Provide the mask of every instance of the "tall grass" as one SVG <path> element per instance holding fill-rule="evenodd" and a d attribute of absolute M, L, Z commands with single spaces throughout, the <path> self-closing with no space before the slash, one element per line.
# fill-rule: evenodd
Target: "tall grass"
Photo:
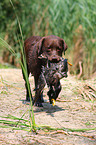
<path fill-rule="evenodd" d="M 52 35 L 57 35 L 60 37 L 64 38 L 69 48 L 67 51 L 66 56 L 71 61 L 75 60 L 74 59 L 74 48 L 75 44 L 74 42 L 75 36 L 77 36 L 78 35 L 77 30 L 79 26 L 82 26 L 83 43 L 83 47 L 80 49 L 83 49 L 83 54 L 82 58 L 83 64 L 83 72 L 85 76 L 88 75 L 92 74 L 96 69 L 95 64 L 96 64 L 95 60 L 96 56 L 96 37 L 95 39 L 96 31 L 96 21 L 95 23 L 96 17 L 96 4 L 95 0 L 69 0 L 56 0 L 52 1 L 52 0 L 43 1 L 33 0 L 28 0 L 30 1 L 24 0 L 25 1 L 19 0 L 20 1 L 13 0 L 13 2 L 15 6 L 15 11 L 17 14 L 20 20 L 21 26 L 22 24 L 23 35 L 24 39 L 32 35 L 38 35 L 42 36 L 49 35 L 54 34 Z M 15 18 L 13 10 L 11 8 L 10 3 L 6 0 L 2 1 L 4 2 L 0 2 L 1 4 L 1 22 L 0 20 L 1 28 L 1 33 L 0 35 L 3 37 L 7 37 L 7 40 L 10 45 L 14 47 L 14 48 L 17 52 L 20 51 L 19 45 L 18 44 L 18 40 L 16 36 L 18 34 L 20 39 L 21 35 L 20 29 L 16 26 L 19 20 Z M 10 16 L 11 18 L 13 20 L 10 20 Z M 75 42 L 78 41 L 77 38 Z M 5 33 L 5 29 L 6 27 L 6 31 Z"/>
<path fill-rule="evenodd" d="M 30 121 L 30 126 L 31 128 L 30 129 L 35 131 L 36 129 L 35 125 L 36 127 L 35 121 L 33 109 L 32 103 L 31 92 L 29 81 L 28 76 L 26 63 L 26 59 L 23 47 L 21 43 L 20 42 L 20 46 L 22 57 L 22 63 L 20 59 L 19 62 L 21 66 L 25 79 L 27 84 L 29 93 L 30 101 L 29 115 Z M 9 51 L 16 57 L 17 57 L 17 53 L 15 53 L 14 49 L 5 41 L 1 38 L 0 39 L 0 45 L 4 45 L 2 46 L 7 47 L 5 48 L 9 50 L 7 51 Z"/>
<path fill-rule="evenodd" d="M 22 41 L 19 41 L 22 58 L 22 62 L 20 59 L 19 62 L 21 66 L 21 68 L 23 72 L 25 80 L 27 84 L 29 93 L 30 101 L 30 107 L 29 111 L 30 121 L 31 130 L 34 129 L 34 132 L 36 130 L 35 127 L 36 126 L 35 121 L 33 109 L 32 103 L 31 92 L 29 81 L 28 76 L 28 72 L 27 74 L 28 70 L 27 72 L 26 58 L 23 45 L 24 44 L 23 35 L 19 19 L 17 14 L 15 10 L 15 8 L 11 0 L 10 1 L 10 2 L 14 10 L 14 14 L 15 13 L 18 24 L 18 25 L 20 32 Z M 1 38 L 0 39 L 0 44 L 7 48 L 9 52 L 10 51 L 15 57 L 18 57 L 17 54 L 11 46 L 5 41 Z"/>
<path fill-rule="evenodd" d="M 27 84 L 29 94 L 30 100 L 30 107 L 29 111 L 30 115 L 30 122 L 31 130 L 34 129 L 34 132 L 36 130 L 35 127 L 36 126 L 35 121 L 33 109 L 32 102 L 31 94 L 31 90 L 28 77 L 28 75 L 27 71 L 28 73 L 27 66 L 25 53 L 24 49 L 25 50 L 23 45 L 24 45 L 23 35 L 20 23 L 19 19 L 14 6 L 11 0 L 10 1 L 10 2 L 13 8 L 17 19 L 20 32 L 22 40 L 22 44 L 20 41 L 20 46 L 22 58 L 22 63 L 20 59 L 20 63 L 24 76 L 25 80 Z"/>

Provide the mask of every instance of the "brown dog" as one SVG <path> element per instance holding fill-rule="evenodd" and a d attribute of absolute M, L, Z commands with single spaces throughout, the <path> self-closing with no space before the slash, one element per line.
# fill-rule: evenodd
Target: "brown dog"
<path fill-rule="evenodd" d="M 67 50 L 67 46 L 64 40 L 63 39 L 53 35 L 45 37 L 36 36 L 33 36 L 29 38 L 26 40 L 25 41 L 24 45 L 26 56 L 27 65 L 28 71 L 28 77 L 30 73 L 34 76 L 35 84 L 35 90 L 36 92 L 34 101 L 36 102 L 32 101 L 36 104 L 34 105 L 41 107 L 42 105 L 42 95 L 43 87 L 42 90 L 39 90 L 39 87 L 38 80 L 42 70 L 41 69 L 43 64 L 44 66 L 44 57 L 46 58 L 51 62 L 54 63 L 56 63 L 60 61 L 60 57 L 62 56 L 62 52 L 66 53 L 64 52 Z M 29 101 L 30 101 L 29 96 L 28 89 L 25 81 L 26 91 L 27 89 L 26 100 Z M 42 56 L 43 56 L 43 57 L 39 57 Z"/>

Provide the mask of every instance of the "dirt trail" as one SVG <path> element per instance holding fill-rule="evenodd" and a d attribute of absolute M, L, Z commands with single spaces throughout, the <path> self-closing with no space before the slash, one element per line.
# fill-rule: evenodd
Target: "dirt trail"
<path fill-rule="evenodd" d="M 62 127 L 79 129 L 86 128 L 95 128 L 96 126 L 96 101 L 90 101 L 83 99 L 79 92 L 78 91 L 78 87 L 82 86 L 85 83 L 90 85 L 96 89 L 96 76 L 91 79 L 86 81 L 79 81 L 74 77 L 69 75 L 69 77 L 61 80 L 62 88 L 58 101 L 56 102 L 56 106 L 53 107 L 53 106 L 49 104 L 48 99 L 47 93 L 48 89 L 49 88 L 45 87 L 44 92 L 44 99 L 46 103 L 44 103 L 42 108 L 34 107 L 35 120 L 37 124 L 44 124 L 49 125 L 53 127 Z M 47 134 L 43 134 L 43 132 L 37 135 L 31 132 L 30 133 L 26 131 L 13 131 L 10 129 L 1 128 L 0 131 L 0 144 L 20 144 L 20 145 L 24 144 L 29 145 L 33 144 L 60 145 L 74 145 L 72 144 L 80 145 L 78 144 L 87 145 L 95 145 L 96 143 L 96 131 L 88 131 L 84 133 L 78 133 L 78 137 L 76 134 L 70 132 L 69 134 L 65 134 L 64 132 L 56 132 Z M 17 117 L 21 117 L 23 113 L 27 111 L 28 108 L 29 110 L 29 105 L 24 104 L 22 100 L 25 100 L 25 89 L 21 71 L 20 69 L 0 69 L 0 116 L 6 116 L 9 114 L 13 115 Z M 32 90 L 34 89 L 34 85 L 33 77 L 30 77 L 31 86 Z M 24 117 L 24 118 L 29 119 L 29 115 L 28 111 Z M 33 95 L 34 97 L 34 93 L 33 91 Z"/>

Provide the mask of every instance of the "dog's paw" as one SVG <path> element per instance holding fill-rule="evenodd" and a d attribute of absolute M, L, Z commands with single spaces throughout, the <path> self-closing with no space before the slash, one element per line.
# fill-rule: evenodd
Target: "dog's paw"
<path fill-rule="evenodd" d="M 40 107 L 44 107 L 43 106 L 41 102 L 37 102 L 33 104 L 35 105 L 34 106 Z"/>

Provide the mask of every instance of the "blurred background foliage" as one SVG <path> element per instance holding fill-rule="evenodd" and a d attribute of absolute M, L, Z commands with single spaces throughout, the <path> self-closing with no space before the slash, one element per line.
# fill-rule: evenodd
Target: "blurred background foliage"
<path fill-rule="evenodd" d="M 15 10 L 19 18 L 23 33 L 24 40 L 32 35 L 46 36 L 49 35 L 56 35 L 64 39 L 67 44 L 69 49 L 67 51 L 65 56 L 73 65 L 73 67 L 69 68 L 71 74 L 72 73 L 79 74 L 78 77 L 88 78 L 93 73 L 96 71 L 96 1 L 94 0 L 40 0 L 12 0 L 13 4 L 14 4 Z M 20 56 L 20 50 L 19 41 L 21 37 L 20 31 L 18 25 L 17 19 L 14 11 L 11 4 L 10 5 L 10 0 L 0 0 L 0 37 L 2 38 L 10 44 L 14 49 L 17 54 L 18 52 L 18 59 Z M 18 66 L 14 57 L 8 52 L 0 47 L 3 51 L 3 60 L 5 61 L 9 61 L 9 62 Z"/>

